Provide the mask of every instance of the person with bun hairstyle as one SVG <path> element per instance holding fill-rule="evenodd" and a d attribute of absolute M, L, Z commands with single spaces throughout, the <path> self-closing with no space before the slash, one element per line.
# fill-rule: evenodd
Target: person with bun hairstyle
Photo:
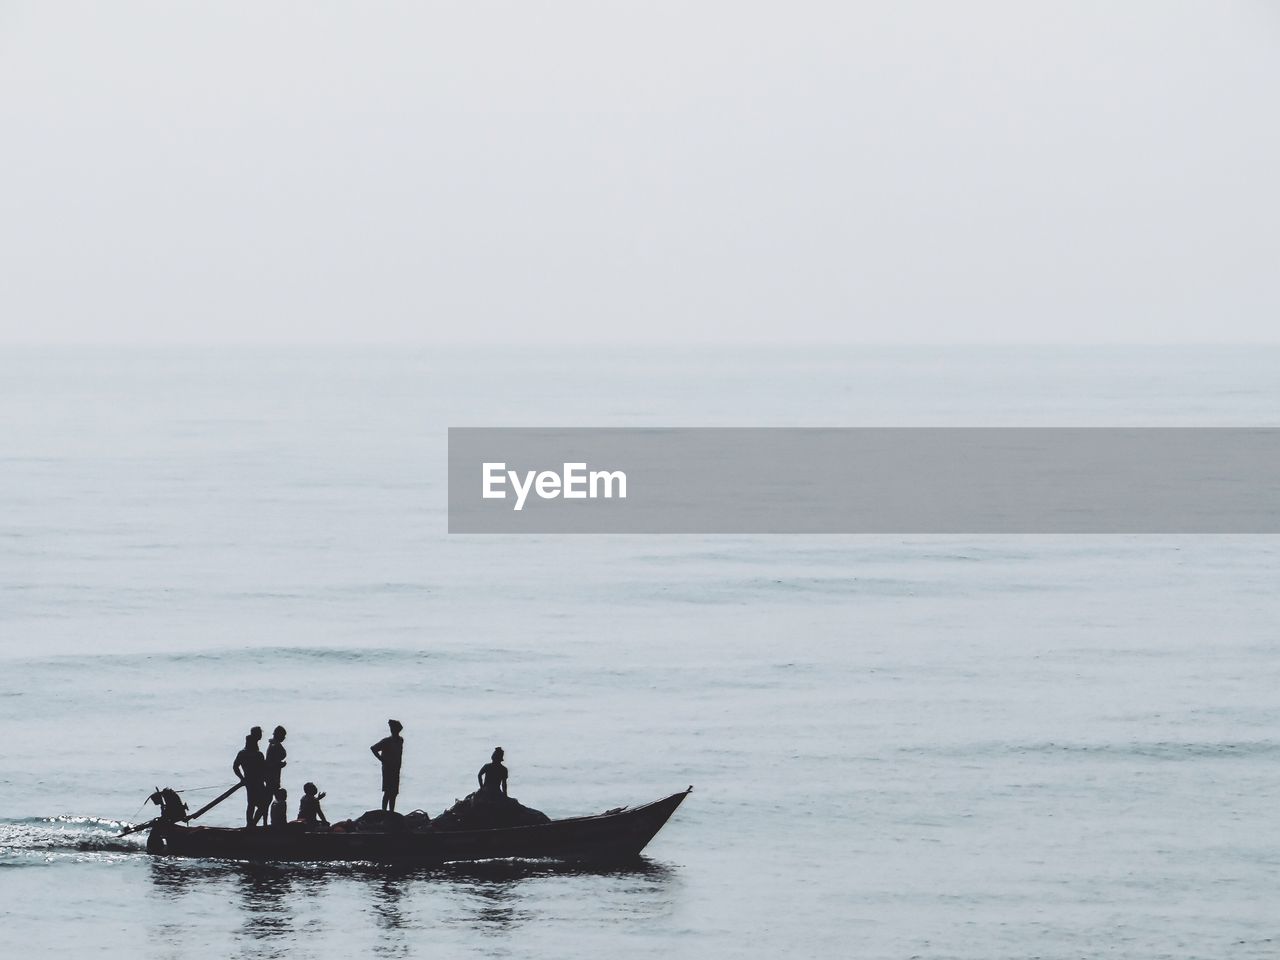
<path fill-rule="evenodd" d="M 508 797 L 507 789 L 508 773 L 507 768 L 503 765 L 504 751 L 500 746 L 494 749 L 491 758 L 491 762 L 483 766 L 478 773 L 479 789 L 479 799 L 486 802 L 493 801 L 505 801 Z"/>

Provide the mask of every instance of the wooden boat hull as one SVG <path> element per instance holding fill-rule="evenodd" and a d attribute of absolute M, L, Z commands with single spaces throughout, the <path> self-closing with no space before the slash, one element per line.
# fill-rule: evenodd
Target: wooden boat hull
<path fill-rule="evenodd" d="M 245 828 L 215 828 L 158 822 L 152 829 L 146 846 L 150 852 L 164 855 L 242 860 L 411 862 L 428 864 L 495 859 L 512 859 L 617 862 L 636 858 L 688 795 L 687 790 L 657 801 L 615 813 L 564 819 L 536 825 L 476 830 L 370 833 L 310 832 L 300 826 Z"/>

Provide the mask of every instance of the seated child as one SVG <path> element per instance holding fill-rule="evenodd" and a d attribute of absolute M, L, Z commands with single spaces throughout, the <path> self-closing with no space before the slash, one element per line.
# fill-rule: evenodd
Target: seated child
<path fill-rule="evenodd" d="M 307 782 L 304 786 L 304 796 L 300 801 L 298 813 L 298 820 L 305 823 L 329 825 L 319 803 L 327 794 L 319 793 L 317 786 L 311 782 Z"/>
<path fill-rule="evenodd" d="M 284 788 L 280 788 L 275 791 L 275 799 L 270 808 L 270 822 L 272 826 L 283 826 L 288 822 L 287 811 L 287 792 Z"/>

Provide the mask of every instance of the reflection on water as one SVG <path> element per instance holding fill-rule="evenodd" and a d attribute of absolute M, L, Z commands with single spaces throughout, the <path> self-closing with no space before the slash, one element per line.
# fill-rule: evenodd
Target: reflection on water
<path fill-rule="evenodd" d="M 492 934 L 508 934 L 529 917 L 517 908 L 518 899 L 514 882 L 495 882 L 483 885 L 467 886 L 469 914 L 463 921 L 481 932 Z"/>
<path fill-rule="evenodd" d="M 240 931 L 240 939 L 281 942 L 282 953 L 293 934 L 292 912 L 290 908 L 293 892 L 292 878 L 287 872 L 269 867 L 246 865 L 238 876 L 237 890 L 234 896 L 244 915 Z M 264 955 L 275 956 L 275 950 Z"/>
<path fill-rule="evenodd" d="M 400 878 L 385 875 L 381 877 L 369 877 L 368 881 L 373 911 L 380 934 L 374 949 L 375 955 L 390 957 L 407 955 L 409 949 L 408 934 L 411 927 L 401 906 L 406 892 L 406 882 Z"/>
<path fill-rule="evenodd" d="M 499 882 L 512 883 L 524 880 L 553 877 L 599 877 L 640 878 L 659 883 L 674 878 L 678 873 L 671 866 L 641 857 L 631 864 L 595 866 L 586 863 L 498 860 L 427 866 L 362 862 L 332 862 L 264 863 L 167 857 L 154 857 L 150 860 L 153 885 L 166 896 L 177 896 L 204 882 L 238 879 L 248 875 L 260 878 L 285 877 L 305 883 L 330 881 L 336 878 L 376 879 L 401 884 L 411 881 Z"/>
<path fill-rule="evenodd" d="M 318 925 L 310 921 L 310 902 L 328 882 L 326 874 L 313 871 L 298 872 L 282 865 L 207 861 L 179 861 L 156 857 L 151 862 L 151 877 L 154 889 L 162 897 L 171 901 L 180 901 L 189 896 L 211 892 L 233 909 L 238 925 L 229 931 L 244 947 L 247 956 L 276 959 L 294 951 L 300 929 L 316 930 Z M 166 923 L 161 933 L 168 939 L 173 940 L 173 923 Z"/>
<path fill-rule="evenodd" d="M 182 944 L 190 934 L 173 917 L 180 911 L 204 917 L 214 908 L 246 956 L 265 960 L 307 952 L 305 945 L 339 939 L 348 941 L 370 931 L 374 942 L 360 944 L 377 957 L 407 957 L 413 948 L 439 939 L 443 928 L 464 929 L 490 937 L 505 938 L 554 909 L 557 914 L 564 910 L 557 897 L 594 904 L 593 912 L 633 916 L 665 912 L 671 908 L 677 874 L 673 868 L 643 859 L 624 867 L 593 868 L 574 864 L 496 861 L 425 868 L 365 863 L 277 864 L 155 858 L 149 863 L 153 892 L 166 902 L 156 914 L 165 920 L 152 929 L 152 941 L 165 946 L 164 956 L 188 956 Z M 368 923 L 353 926 L 350 915 L 363 915 Z"/>

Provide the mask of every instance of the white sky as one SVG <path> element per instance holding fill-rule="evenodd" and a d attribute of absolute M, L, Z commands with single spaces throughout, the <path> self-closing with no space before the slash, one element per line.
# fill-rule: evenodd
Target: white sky
<path fill-rule="evenodd" d="M 230 2 L 0 2 L 0 342 L 477 341 L 922 342 L 926 341 L 1280 341 L 1280 4 L 1269 2 L 741 2 Z"/>

